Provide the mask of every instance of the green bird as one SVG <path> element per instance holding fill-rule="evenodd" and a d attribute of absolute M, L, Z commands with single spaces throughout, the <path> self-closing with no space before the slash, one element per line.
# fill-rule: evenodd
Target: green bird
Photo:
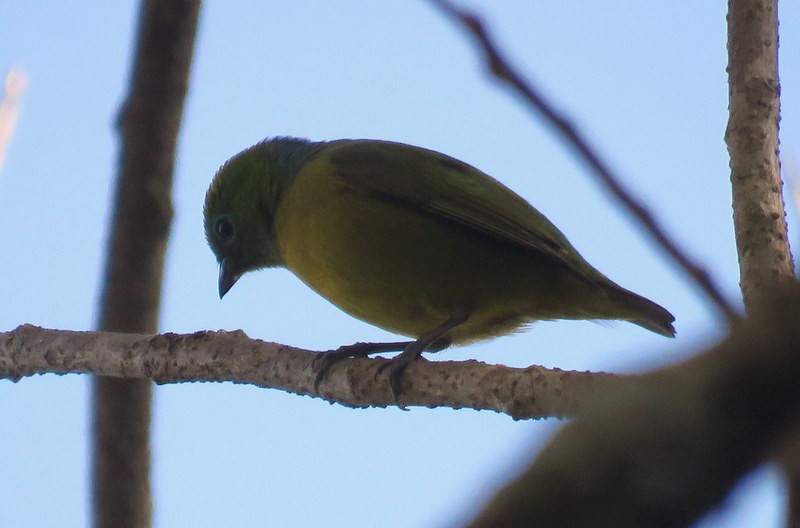
<path fill-rule="evenodd" d="M 219 263 L 219 294 L 221 299 L 244 273 L 262 268 L 284 266 L 316 292 L 352 316 L 414 340 L 390 343 L 358 343 L 321 354 L 316 365 L 318 384 L 334 362 L 346 357 L 362 357 L 375 352 L 402 351 L 387 363 L 390 386 L 397 397 L 404 369 L 425 352 L 511 333 L 536 320 L 569 319 L 625 320 L 667 337 L 674 337 L 673 316 L 658 304 L 621 287 L 592 267 L 544 215 L 501 183 L 476 168 L 442 153 L 400 143 L 363 139 L 316 142 L 282 136 L 260 142 L 231 158 L 218 170 L 206 194 L 204 209 L 205 236 Z"/>

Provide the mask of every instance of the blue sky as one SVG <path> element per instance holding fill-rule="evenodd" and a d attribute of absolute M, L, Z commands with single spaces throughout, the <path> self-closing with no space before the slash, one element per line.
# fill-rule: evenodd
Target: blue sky
<path fill-rule="evenodd" d="M 685 279 L 609 199 L 557 137 L 485 73 L 465 35 L 423 1 L 255 2 L 205 2 L 176 166 L 174 201 L 176 211 L 168 253 L 160 329 L 173 332 L 241 328 L 252 337 L 316 349 L 393 336 L 344 315 L 283 270 L 246 275 L 221 302 L 216 295 L 216 263 L 202 235 L 202 197 L 217 167 L 233 154 L 270 135 L 295 135 L 318 139 L 365 137 L 402 141 L 445 152 L 485 170 L 524 196 L 559 226 L 586 258 L 615 281 L 668 307 L 677 317 L 678 338 L 670 341 L 629 324 L 540 323 L 524 333 L 443 353 L 442 359 L 470 358 L 519 366 L 535 364 L 571 369 L 630 372 L 675 362 L 722 335 L 718 317 Z M 315 399 L 231 384 L 183 384 L 156 389 L 153 476 L 156 526 L 451 526 L 473 513 L 492 489 L 522 467 L 560 424 L 556 421 L 517 422 L 496 413 L 441 409 L 351 410 Z M 738 296 L 738 273 L 731 218 L 728 160 L 723 138 L 727 115 L 725 8 L 724 2 L 494 2 L 479 6 L 496 37 L 523 69 L 583 130 L 693 256 L 701 260 L 731 297 Z M 86 1 L 74 3 L 0 3 L 0 70 L 18 64 L 30 76 L 20 120 L 0 177 L 0 225 L 4 226 L 4 254 L 0 261 L 0 330 L 26 323 L 66 329 L 91 329 L 95 321 L 118 145 L 113 122 L 127 85 L 137 3 Z M 6 454 L 0 478 L 0 510 L 8 526 L 79 526 L 88 524 L 88 378 L 46 376 L 0 384 L 0 451 Z M 784 495 L 778 475 L 766 467 L 747 478 L 722 509 L 704 519 L 703 526 L 779 526 Z M 800 130 L 800 4 L 781 3 L 782 148 L 785 159 L 799 154 Z M 797 214 L 789 207 L 790 238 L 797 242 Z"/>

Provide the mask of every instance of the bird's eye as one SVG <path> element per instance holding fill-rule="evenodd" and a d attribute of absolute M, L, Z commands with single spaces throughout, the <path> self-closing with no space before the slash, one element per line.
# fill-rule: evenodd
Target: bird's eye
<path fill-rule="evenodd" d="M 229 242 L 233 239 L 234 235 L 234 229 L 232 224 L 228 216 L 221 216 L 215 221 L 214 228 L 215 231 L 220 240 L 224 242 Z"/>

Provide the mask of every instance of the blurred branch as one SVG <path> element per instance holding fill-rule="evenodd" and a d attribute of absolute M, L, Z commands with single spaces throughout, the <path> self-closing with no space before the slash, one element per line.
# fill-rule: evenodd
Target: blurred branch
<path fill-rule="evenodd" d="M 789 285 L 781 298 L 776 298 L 770 309 L 734 326 L 726 339 L 703 354 L 684 363 L 642 376 L 634 383 L 611 387 L 584 408 L 576 420 L 565 426 L 522 474 L 499 492 L 469 526 L 473 528 L 578 526 L 582 527 L 687 526 L 722 500 L 739 479 L 766 457 L 782 436 L 793 428 L 800 408 L 800 293 L 800 284 Z"/>
<path fill-rule="evenodd" d="M 119 114 L 120 153 L 112 222 L 109 236 L 102 292 L 98 308 L 100 329 L 107 331 L 153 333 L 157 329 L 164 261 L 172 217 L 171 191 L 175 153 L 191 65 L 201 0 L 142 0 L 140 9 L 131 76 L 126 97 Z M 151 524 L 150 473 L 150 428 L 152 385 L 149 380 L 97 377 L 93 384 L 93 523 L 96 528 L 148 528 Z"/>
<path fill-rule="evenodd" d="M 729 323 L 735 322 L 739 316 L 706 270 L 693 261 L 681 247 L 671 238 L 649 210 L 625 188 L 618 177 L 614 175 L 600 156 L 572 123 L 557 111 L 553 105 L 527 80 L 509 63 L 493 40 L 482 21 L 478 16 L 456 6 L 448 0 L 430 0 L 433 4 L 443 11 L 446 15 L 464 27 L 475 40 L 483 52 L 490 71 L 497 78 L 506 83 L 517 92 L 534 112 L 542 114 L 549 123 L 555 127 L 591 168 L 600 181 L 624 207 L 638 219 L 641 224 L 670 256 L 695 282 L 725 316 Z"/>
<path fill-rule="evenodd" d="M 561 114 L 506 60 L 478 17 L 446 0 L 430 0 L 467 30 L 482 50 L 492 75 L 511 86 L 535 112 L 540 113 L 563 135 L 604 184 L 732 322 L 731 336 L 723 343 L 692 361 L 642 377 L 635 383 L 613 387 L 582 411 L 577 420 L 563 429 L 526 472 L 502 490 L 470 525 L 475 527 L 550 526 L 684 526 L 722 499 L 740 476 L 764 458 L 786 430 L 791 432 L 800 402 L 800 386 L 795 382 L 800 373 L 800 289 L 791 278 L 791 256 L 788 246 L 777 159 L 778 137 L 777 16 L 776 1 L 730 0 L 728 15 L 731 88 L 731 118 L 726 136 L 731 153 L 737 237 L 742 267 L 742 283 L 748 314 L 761 314 L 757 321 L 739 322 L 737 314 L 706 271 L 692 261 L 656 221 L 653 215 L 626 190 L 576 128 Z M 778 299 L 791 290 L 791 299 Z"/>
<path fill-rule="evenodd" d="M 617 376 L 543 369 L 537 366 L 518 370 L 474 362 L 415 362 L 404 375 L 404 405 L 468 407 L 501 411 L 519 417 L 575 415 L 578 419 L 563 430 L 519 479 L 502 490 L 472 526 L 529 526 L 532 518 L 541 526 L 683 526 L 717 503 L 744 473 L 757 464 L 795 419 L 800 397 L 800 284 L 791 284 L 766 310 L 735 326 L 730 336 L 706 353 L 679 365 L 641 376 Z M 187 335 L 147 335 L 49 330 L 28 325 L 0 334 L 0 378 L 12 379 L 44 373 L 93 373 L 101 375 L 150 378 L 160 383 L 195 381 L 232 381 L 314 396 L 313 352 L 249 339 L 240 332 L 199 332 Z M 350 406 L 388 406 L 394 403 L 385 379 L 373 375 L 385 359 L 361 359 L 334 365 L 318 396 Z M 555 411 L 542 414 L 547 405 Z"/>
<path fill-rule="evenodd" d="M 0 333 L 0 379 L 17 379 L 38 374 L 91 374 L 131 379 L 151 379 L 160 384 L 201 381 L 225 381 L 247 384 L 321 398 L 350 407 L 385 407 L 397 405 L 384 375 L 375 377 L 377 370 L 386 360 L 382 358 L 349 360 L 334 365 L 316 393 L 314 389 L 315 371 L 312 365 L 316 352 L 247 338 L 243 332 L 199 332 L 185 335 L 173 334 L 153 335 L 53 330 L 24 325 L 10 332 Z M 469 408 L 506 413 L 517 419 L 573 416 L 609 384 L 637 378 L 600 373 L 566 371 L 535 366 L 522 369 L 488 365 L 476 361 L 454 362 L 433 362 L 421 360 L 412 364 L 403 375 L 402 406 Z"/>
<path fill-rule="evenodd" d="M 11 68 L 6 74 L 4 82 L 4 92 L 2 100 L 0 100 L 0 169 L 3 165 L 5 160 L 7 149 L 17 121 L 20 102 L 27 86 L 27 78 L 23 70 L 19 68 Z"/>

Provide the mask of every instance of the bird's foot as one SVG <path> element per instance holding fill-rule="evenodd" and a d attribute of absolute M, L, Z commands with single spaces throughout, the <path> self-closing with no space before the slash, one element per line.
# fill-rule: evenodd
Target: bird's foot
<path fill-rule="evenodd" d="M 399 402 L 399 397 L 402 392 L 402 377 L 404 372 L 409 365 L 421 357 L 422 351 L 436 352 L 448 347 L 451 341 L 447 338 L 441 337 L 434 339 L 424 339 L 413 341 L 378 343 L 361 342 L 350 345 L 341 346 L 337 349 L 317 353 L 312 363 L 312 367 L 315 371 L 314 390 L 319 393 L 319 387 L 325 379 L 333 365 L 343 360 L 353 358 L 362 358 L 376 353 L 401 351 L 401 353 L 380 365 L 376 371 L 375 378 L 388 369 L 388 380 L 395 402 Z M 400 408 L 405 409 L 401 404 Z"/>
<path fill-rule="evenodd" d="M 383 371 L 387 371 L 388 382 L 394 399 L 401 409 L 406 410 L 404 406 L 399 403 L 399 398 L 402 393 L 402 380 L 405 370 L 413 363 L 421 358 L 422 348 L 418 346 L 418 342 L 413 342 L 399 354 L 380 365 L 376 371 L 375 375 L 376 379 Z"/>
<path fill-rule="evenodd" d="M 314 389 L 318 392 L 320 384 L 326 377 L 331 367 L 335 364 L 345 359 L 358 358 L 363 358 L 375 353 L 396 351 L 405 349 L 411 342 L 375 343 L 364 343 L 360 342 L 354 344 L 342 346 L 334 350 L 324 351 L 317 353 L 312 363 L 312 367 L 315 371 Z"/>

